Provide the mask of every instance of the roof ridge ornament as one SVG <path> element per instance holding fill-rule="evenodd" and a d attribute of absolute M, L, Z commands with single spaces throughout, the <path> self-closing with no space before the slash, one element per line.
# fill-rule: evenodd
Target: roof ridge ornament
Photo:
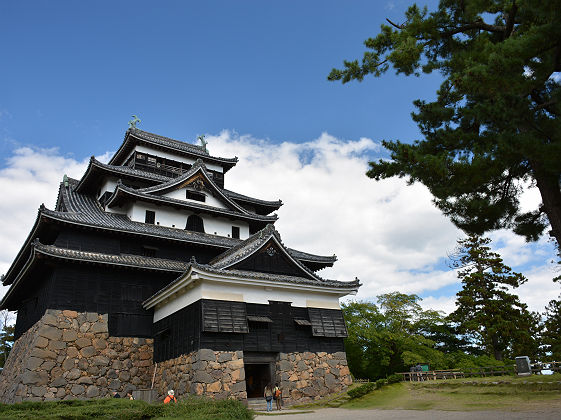
<path fill-rule="evenodd" d="M 207 146 L 208 142 L 205 139 L 205 135 L 200 135 L 196 138 L 201 142 L 201 146 L 200 146 L 204 151 L 208 153 Z"/>
<path fill-rule="evenodd" d="M 137 129 L 136 124 L 141 122 L 141 118 L 140 120 L 136 115 L 132 115 L 133 119 L 128 122 L 129 128 L 129 130 L 133 130 Z"/>
<path fill-rule="evenodd" d="M 63 183 L 65 188 L 68 188 L 69 184 L 68 178 L 67 174 L 64 174 L 63 177 Z"/>

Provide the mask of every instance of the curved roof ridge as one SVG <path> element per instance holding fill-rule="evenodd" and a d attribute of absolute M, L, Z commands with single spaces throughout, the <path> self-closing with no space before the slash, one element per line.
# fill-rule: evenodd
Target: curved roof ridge
<path fill-rule="evenodd" d="M 162 183 L 150 187 L 140 188 L 136 190 L 145 193 L 149 193 L 164 190 L 172 187 L 184 181 L 196 173 L 198 169 L 202 169 L 207 177 L 211 181 L 206 171 L 206 167 L 201 159 L 197 159 L 193 165 L 187 171 L 183 173 L 178 177 L 169 179 Z"/>
<path fill-rule="evenodd" d="M 251 202 L 262 205 L 279 207 L 283 204 L 282 200 L 266 200 L 260 199 L 242 194 L 237 192 L 222 188 L 223 192 L 228 196 L 233 199 L 239 199 L 245 201 Z"/>

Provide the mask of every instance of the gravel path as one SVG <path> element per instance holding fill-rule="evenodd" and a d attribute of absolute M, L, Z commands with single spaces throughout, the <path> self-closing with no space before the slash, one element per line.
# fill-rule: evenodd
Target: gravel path
<path fill-rule="evenodd" d="M 282 412 L 283 415 L 279 416 L 277 420 L 368 420 L 372 419 L 379 420 L 445 420 L 449 419 L 458 420 L 556 420 L 561 419 L 561 412 L 554 410 L 518 411 L 519 412 L 489 411 L 473 411 L 469 412 L 461 411 L 446 411 L 428 410 L 424 411 L 414 410 L 352 410 L 336 408 L 317 409 L 312 413 L 288 414 L 289 411 Z M 259 420 L 271 420 L 272 416 L 265 416 L 259 415 L 254 419 Z"/>

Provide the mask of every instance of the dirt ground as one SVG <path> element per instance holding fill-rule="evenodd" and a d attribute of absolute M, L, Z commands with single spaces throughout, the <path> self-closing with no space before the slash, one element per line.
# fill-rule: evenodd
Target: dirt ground
<path fill-rule="evenodd" d="M 316 409 L 312 412 L 296 414 L 288 414 L 290 410 L 280 412 L 279 420 L 369 420 L 373 419 L 378 420 L 449 420 L 447 419 L 459 420 L 561 420 L 561 412 L 553 409 L 549 409 L 530 411 L 517 411 L 513 412 L 497 411 L 448 411 L 426 410 L 381 410 L 377 409 L 361 410 L 353 410 L 337 408 Z M 255 420 L 270 420 L 272 416 L 257 415 Z"/>

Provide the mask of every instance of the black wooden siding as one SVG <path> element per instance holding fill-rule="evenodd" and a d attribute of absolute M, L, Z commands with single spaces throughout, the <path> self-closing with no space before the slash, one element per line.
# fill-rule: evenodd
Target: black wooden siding
<path fill-rule="evenodd" d="M 304 275 L 301 269 L 296 266 L 279 248 L 278 246 L 270 241 L 258 251 L 249 257 L 231 267 L 235 269 L 268 273 L 277 274 L 282 274 L 298 276 L 302 276 Z"/>
<path fill-rule="evenodd" d="M 176 278 L 177 274 L 156 273 L 152 271 L 112 269 L 88 264 L 68 263 L 64 265 L 58 265 L 48 270 L 46 265 L 40 266 L 29 280 L 29 288 L 33 290 L 31 297 L 26 299 L 18 310 L 18 317 L 16 323 L 16 338 L 37 322 L 47 309 L 72 310 L 80 312 L 95 312 L 109 315 L 109 335 L 116 336 L 151 337 L 153 320 L 152 311 L 146 311 L 142 306 L 142 302 Z M 51 274 L 45 276 L 44 272 L 51 272 Z"/>
<path fill-rule="evenodd" d="M 216 306 L 230 307 L 232 302 L 222 301 L 200 300 L 155 323 L 153 332 L 155 336 L 154 349 L 154 361 L 158 362 L 174 358 L 201 348 L 208 348 L 217 351 L 230 351 L 241 350 L 251 352 L 292 352 L 317 351 L 333 352 L 344 351 L 344 343 L 342 337 L 325 337 L 313 335 L 311 326 L 297 326 L 293 319 L 308 319 L 308 308 L 292 307 L 289 303 L 271 301 L 269 305 L 263 304 L 245 304 L 247 316 L 267 316 L 274 322 L 248 322 L 249 331 L 247 333 L 211 332 L 203 331 L 201 327 L 203 323 L 202 314 L 204 305 L 211 303 Z M 319 311 L 333 311 L 320 309 Z"/>

